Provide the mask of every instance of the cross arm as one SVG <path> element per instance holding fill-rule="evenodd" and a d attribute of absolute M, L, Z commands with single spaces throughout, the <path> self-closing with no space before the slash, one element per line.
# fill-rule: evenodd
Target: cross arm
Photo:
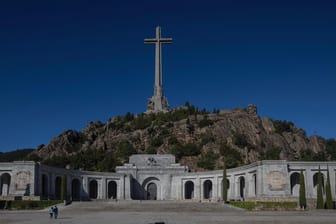
<path fill-rule="evenodd" d="M 163 43 L 172 43 L 172 38 L 160 38 L 160 42 Z"/>
<path fill-rule="evenodd" d="M 145 39 L 144 40 L 145 45 L 146 44 L 150 44 L 158 42 L 157 41 L 157 39 L 153 38 L 147 38 Z"/>

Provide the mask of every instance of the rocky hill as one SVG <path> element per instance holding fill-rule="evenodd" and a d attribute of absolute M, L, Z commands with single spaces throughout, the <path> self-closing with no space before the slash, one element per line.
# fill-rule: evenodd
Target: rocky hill
<path fill-rule="evenodd" d="M 328 140 L 315 136 L 308 138 L 304 130 L 295 126 L 292 122 L 280 121 L 259 117 L 256 106 L 250 104 L 246 109 L 239 108 L 231 110 L 218 110 L 211 113 L 197 108 L 186 103 L 186 106 L 175 109 L 167 113 L 133 115 L 129 112 L 124 116 L 115 117 L 104 123 L 98 121 L 89 123 L 81 132 L 69 130 L 52 139 L 48 145 L 42 145 L 30 155 L 29 159 L 39 160 L 51 165 L 58 166 L 69 165 L 73 168 L 103 171 L 112 171 L 115 166 L 128 161 L 128 156 L 137 153 L 173 153 L 180 163 L 188 165 L 191 170 L 204 170 L 221 169 L 224 157 L 229 168 L 263 159 L 312 160 L 321 160 L 336 159 L 336 140 Z"/>

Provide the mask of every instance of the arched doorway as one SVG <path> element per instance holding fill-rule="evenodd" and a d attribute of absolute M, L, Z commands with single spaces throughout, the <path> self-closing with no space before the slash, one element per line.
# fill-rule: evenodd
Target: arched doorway
<path fill-rule="evenodd" d="M 42 179 L 41 177 L 42 181 L 42 187 L 41 185 L 42 189 L 42 190 L 41 194 L 42 192 L 42 197 L 46 198 L 47 196 L 48 198 L 48 186 L 49 188 L 48 184 L 49 186 L 48 181 L 48 176 L 46 174 L 42 174 Z"/>
<path fill-rule="evenodd" d="M 203 198 L 206 199 L 211 199 L 212 197 L 212 182 L 210 180 L 206 180 L 203 184 Z"/>
<path fill-rule="evenodd" d="M 157 200 L 157 186 L 156 184 L 152 182 L 153 183 L 149 183 L 147 186 L 147 200 Z"/>
<path fill-rule="evenodd" d="M 239 194 L 240 198 L 244 199 L 245 195 L 244 196 L 245 190 L 245 179 L 244 177 L 240 177 L 239 180 Z"/>
<path fill-rule="evenodd" d="M 144 191 L 143 199 L 152 200 L 165 200 L 164 195 L 161 195 L 161 189 L 160 180 L 156 177 L 149 177 L 145 179 L 142 184 L 142 188 Z"/>
<path fill-rule="evenodd" d="M 7 196 L 9 193 L 11 178 L 11 176 L 7 173 L 5 173 L 1 175 L 0 180 L 0 196 Z"/>
<path fill-rule="evenodd" d="M 90 199 L 97 199 L 98 195 L 98 184 L 96 180 L 91 180 L 89 184 L 89 195 Z"/>
<path fill-rule="evenodd" d="M 313 192 L 315 196 L 317 196 L 317 192 L 318 176 L 318 172 L 314 174 L 313 177 L 313 188 L 314 188 Z M 324 194 L 325 190 L 325 180 L 324 175 L 325 174 L 321 173 L 322 185 L 322 191 Z"/>
<path fill-rule="evenodd" d="M 191 181 L 187 181 L 185 184 L 185 194 L 184 196 L 186 196 L 183 198 L 188 199 L 193 199 L 194 197 L 194 183 Z"/>
<path fill-rule="evenodd" d="M 108 198 L 111 199 L 117 199 L 117 183 L 114 181 L 110 181 L 108 184 Z"/>
<path fill-rule="evenodd" d="M 55 183 L 55 199 L 56 199 L 60 200 L 61 198 L 61 178 L 59 175 L 57 178 L 56 176 Z"/>
<path fill-rule="evenodd" d="M 291 173 L 290 178 L 291 194 L 294 196 L 299 196 L 300 184 L 300 174 L 297 172 Z"/>
<path fill-rule="evenodd" d="M 78 179 L 74 179 L 73 178 L 71 187 L 72 191 L 71 193 L 72 195 L 72 200 L 75 201 L 80 201 L 80 181 Z"/>

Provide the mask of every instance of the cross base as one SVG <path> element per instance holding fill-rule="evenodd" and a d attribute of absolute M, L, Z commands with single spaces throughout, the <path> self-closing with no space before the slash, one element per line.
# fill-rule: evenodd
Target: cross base
<path fill-rule="evenodd" d="M 153 96 L 152 98 L 148 99 L 147 105 L 147 109 L 146 113 L 153 113 L 164 112 L 164 113 L 169 111 L 169 107 L 167 98 L 163 96 Z"/>

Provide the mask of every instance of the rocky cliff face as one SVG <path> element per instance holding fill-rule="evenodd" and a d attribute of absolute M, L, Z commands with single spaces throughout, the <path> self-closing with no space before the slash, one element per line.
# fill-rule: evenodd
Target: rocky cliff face
<path fill-rule="evenodd" d="M 116 117 L 104 123 L 98 121 L 89 123 L 81 132 L 69 130 L 52 139 L 49 144 L 40 147 L 33 153 L 45 160 L 57 156 L 69 156 L 90 150 L 96 150 L 112 152 L 112 156 L 126 157 L 132 153 L 172 153 L 176 155 L 180 163 L 187 165 L 193 170 L 212 169 L 221 168 L 223 158 L 231 151 L 236 151 L 241 158 L 239 163 L 244 164 L 253 162 L 262 159 L 282 159 L 295 160 L 299 159 L 303 151 L 308 150 L 317 153 L 325 150 L 324 140 L 316 136 L 308 138 L 304 130 L 300 129 L 290 122 L 276 121 L 266 118 L 260 118 L 257 113 L 257 109 L 253 104 L 244 109 L 223 110 L 210 113 L 203 111 L 198 111 L 195 107 L 189 106 L 177 109 L 165 114 L 151 114 L 133 115 L 129 113 L 122 117 Z M 201 161 L 211 160 L 212 166 L 203 166 Z M 229 148 L 229 151 L 223 151 L 223 147 Z"/>

